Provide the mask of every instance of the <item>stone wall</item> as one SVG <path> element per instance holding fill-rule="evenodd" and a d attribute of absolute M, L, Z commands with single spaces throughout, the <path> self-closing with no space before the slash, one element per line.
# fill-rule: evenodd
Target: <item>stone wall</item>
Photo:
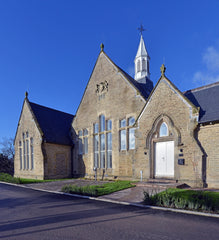
<path fill-rule="evenodd" d="M 58 144 L 44 143 L 43 146 L 44 151 L 45 155 L 45 179 L 53 179 L 66 178 L 70 178 L 72 170 L 71 169 L 71 146 L 59 145 Z"/>
<path fill-rule="evenodd" d="M 219 188 L 219 125 L 218 123 L 216 124 L 212 124 L 201 126 L 198 132 L 198 137 L 199 141 L 205 152 L 205 156 L 203 159 L 203 165 L 204 171 L 206 168 L 206 182 L 208 187 L 211 188 Z"/>

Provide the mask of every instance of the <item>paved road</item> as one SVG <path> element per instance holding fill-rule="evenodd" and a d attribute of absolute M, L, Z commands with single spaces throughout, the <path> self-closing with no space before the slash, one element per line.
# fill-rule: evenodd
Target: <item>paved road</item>
<path fill-rule="evenodd" d="M 195 240 L 206 239 L 219 239 L 219 220 L 215 218 L 211 218 L 174 213 L 114 204 L 95 201 L 48 193 L 2 184 L 0 182 L 0 239 L 33 240 L 35 239 L 40 240 L 49 239 L 54 240 L 59 239 L 90 240 L 106 240 L 141 239 L 160 240 L 168 240 L 172 239 L 176 240 L 189 239 Z"/>

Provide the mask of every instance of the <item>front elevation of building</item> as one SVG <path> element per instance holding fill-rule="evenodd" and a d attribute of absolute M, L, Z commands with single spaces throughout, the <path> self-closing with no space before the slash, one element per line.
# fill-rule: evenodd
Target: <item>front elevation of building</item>
<path fill-rule="evenodd" d="M 32 110 L 33 114 L 29 117 L 31 113 L 24 109 L 35 105 L 26 98 L 19 123 L 15 141 L 15 175 L 23 177 L 45 178 L 66 177 L 70 176 L 79 177 L 94 178 L 95 174 L 102 179 L 129 179 L 146 181 L 152 179 L 170 179 L 193 186 L 219 187 L 219 82 L 182 93 L 165 75 L 165 65 L 161 66 L 161 76 L 155 87 L 150 79 L 149 63 L 150 59 L 144 43 L 142 35 L 135 60 L 135 80 L 114 63 L 106 54 L 101 44 L 101 50 L 75 116 L 67 114 L 62 122 L 66 127 L 61 130 L 59 124 L 54 127 L 54 131 L 50 131 L 50 142 L 41 141 L 49 126 L 40 121 L 41 111 Z M 23 170 L 24 160 L 24 149 L 20 151 L 23 141 L 28 138 L 30 159 L 28 165 L 32 164 L 31 154 L 37 157 L 35 168 L 42 169 L 40 174 Z M 38 127 L 35 139 L 39 139 L 39 144 L 31 138 L 30 133 L 34 127 L 28 126 L 34 114 Z M 51 145 L 53 156 L 47 157 L 49 154 L 42 143 Z M 58 175 L 59 169 L 63 169 L 64 164 L 66 170 Z M 61 153 L 65 158 L 56 158 Z M 46 119 L 51 115 L 47 110 Z M 56 127 L 59 134 L 56 134 Z M 68 139 L 67 141 L 59 140 Z"/>

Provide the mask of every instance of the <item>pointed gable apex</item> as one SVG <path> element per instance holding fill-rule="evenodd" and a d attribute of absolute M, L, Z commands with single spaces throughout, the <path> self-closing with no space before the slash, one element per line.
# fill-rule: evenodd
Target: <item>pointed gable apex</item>
<path fill-rule="evenodd" d="M 19 118 L 19 119 L 15 135 L 14 142 L 14 144 L 17 136 L 18 130 L 20 123 L 24 108 L 25 103 L 26 104 L 32 116 L 37 127 L 39 131 L 41 136 L 43 137 L 43 133 L 42 129 L 41 129 L 39 124 L 31 108 L 30 103 L 28 98 L 28 94 L 29 93 L 25 92 L 25 99 L 24 99 L 21 111 Z"/>
<path fill-rule="evenodd" d="M 153 96 L 161 82 L 164 82 L 171 90 L 172 91 L 178 96 L 180 100 L 184 102 L 192 111 L 191 110 L 191 114 L 198 114 L 199 112 L 199 108 L 198 108 L 187 98 L 184 95 L 164 74 L 165 70 L 164 71 L 163 73 L 161 70 L 162 74 L 160 78 L 155 86 L 147 100 L 147 101 L 141 112 L 138 117 L 136 121 L 137 122 L 142 116 L 147 107 L 150 103 L 151 99 L 152 101 Z M 197 118 L 196 120 L 198 121 L 198 116 L 195 117 Z"/>
<path fill-rule="evenodd" d="M 113 67 L 121 76 L 130 86 L 131 87 L 142 97 L 143 101 L 147 102 L 146 101 L 147 97 L 149 96 L 148 92 L 145 88 L 144 84 L 139 83 L 136 81 L 128 74 L 114 63 L 110 58 L 105 52 L 102 43 L 101 45 L 101 50 L 99 54 L 89 79 L 85 89 L 79 105 L 76 112 L 75 116 L 77 116 L 77 113 L 80 107 L 85 95 L 87 88 L 92 77 L 96 67 L 98 63 L 101 56 L 103 56 Z M 73 120 L 74 121 L 75 117 Z"/>
<path fill-rule="evenodd" d="M 72 145 L 72 142 L 70 138 L 70 131 L 71 123 L 73 119 L 74 116 L 70 114 L 63 112 L 50 108 L 33 103 L 28 100 L 27 95 L 26 96 L 23 103 L 22 109 L 19 120 L 18 125 L 16 132 L 15 139 L 16 139 L 17 134 L 23 112 L 24 107 L 25 103 L 33 119 L 40 134 L 46 143 L 47 142 L 56 144 L 67 145 Z"/>

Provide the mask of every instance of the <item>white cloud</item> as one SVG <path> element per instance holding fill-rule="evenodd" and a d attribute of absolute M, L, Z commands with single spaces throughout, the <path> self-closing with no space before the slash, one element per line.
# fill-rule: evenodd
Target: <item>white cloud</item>
<path fill-rule="evenodd" d="M 200 86 L 209 84 L 219 81 L 219 74 L 215 75 L 208 74 L 203 72 L 198 71 L 198 72 L 195 73 L 193 77 L 193 81 L 195 84 L 200 85 Z"/>
<path fill-rule="evenodd" d="M 208 69 L 208 70 L 215 71 L 219 72 L 219 50 L 216 50 L 214 47 L 210 46 L 212 47 L 208 47 L 203 56 L 203 61 L 206 65 Z"/>
<path fill-rule="evenodd" d="M 218 51 L 215 47 L 211 46 L 210 46 L 204 52 L 202 60 L 204 64 L 203 70 L 201 71 L 197 71 L 193 76 L 193 82 L 197 85 L 204 85 L 212 83 L 219 81 L 219 48 Z"/>

